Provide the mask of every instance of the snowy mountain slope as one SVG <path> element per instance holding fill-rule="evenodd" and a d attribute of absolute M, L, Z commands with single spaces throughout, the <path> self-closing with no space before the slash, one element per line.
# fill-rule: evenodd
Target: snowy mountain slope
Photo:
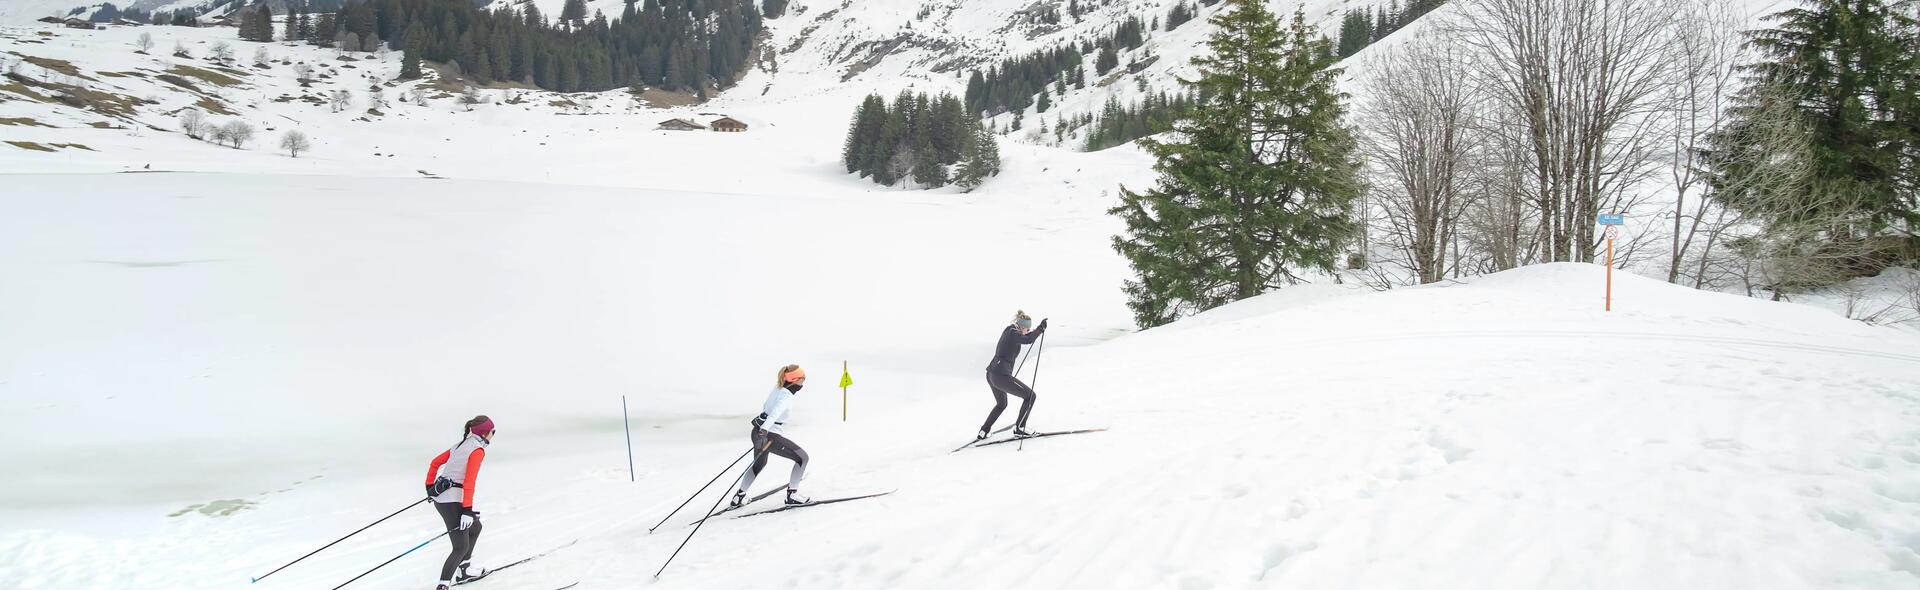
<path fill-rule="evenodd" d="M 97 7 L 97 3 L 90 3 L 83 0 L 8 0 L 0 3 L 0 25 L 26 25 L 42 17 L 51 16 L 65 17 L 74 8 L 92 5 Z"/>

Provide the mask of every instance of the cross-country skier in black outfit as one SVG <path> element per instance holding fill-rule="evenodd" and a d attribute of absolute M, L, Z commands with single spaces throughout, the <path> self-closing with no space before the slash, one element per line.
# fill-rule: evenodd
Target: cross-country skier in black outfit
<path fill-rule="evenodd" d="M 789 414 L 795 397 L 805 384 L 806 374 L 798 364 L 783 366 L 778 372 L 777 385 L 763 404 L 763 411 L 752 421 L 753 427 L 750 433 L 750 440 L 753 445 L 754 460 L 742 477 L 730 505 L 736 509 L 745 504 L 747 491 L 758 475 L 766 467 L 770 453 L 794 461 L 786 493 L 785 505 L 809 504 L 811 500 L 799 494 L 798 487 L 804 475 L 810 458 L 805 450 L 782 434 L 784 424 Z"/>
<path fill-rule="evenodd" d="M 1012 323 L 1003 330 L 997 343 L 994 356 L 986 370 L 987 381 L 996 401 L 983 426 L 977 434 L 976 440 L 985 439 L 992 430 L 995 422 L 1007 405 L 1007 394 L 1021 398 L 1022 405 L 1015 423 L 1014 436 L 1029 436 L 1033 434 L 1026 425 L 1037 396 L 1034 391 L 1014 376 L 1015 358 L 1023 345 L 1033 344 L 1047 329 L 1047 320 L 1042 319 L 1036 329 L 1031 318 L 1023 311 L 1017 311 Z"/>

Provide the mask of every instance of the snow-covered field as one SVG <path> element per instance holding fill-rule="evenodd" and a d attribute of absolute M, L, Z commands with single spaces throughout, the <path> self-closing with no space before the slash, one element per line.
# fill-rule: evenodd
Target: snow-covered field
<path fill-rule="evenodd" d="M 0 443 L 13 450 L 0 530 L 0 579 L 17 588 L 230 588 L 413 500 L 421 467 L 473 412 L 495 415 L 503 430 L 482 480 L 483 563 L 580 542 L 489 583 L 523 589 L 583 580 L 582 587 L 1537 587 L 1902 588 L 1920 578 L 1920 338 L 1805 307 L 1694 291 L 1617 275 L 1615 312 L 1599 311 L 1600 270 L 1583 264 L 1534 267 L 1457 284 L 1377 293 L 1329 285 L 1282 291 L 1161 329 L 1113 339 L 1125 324 L 1099 222 L 1017 222 L 1012 204 L 861 197 L 825 199 L 471 182 L 251 175 L 9 175 L 0 262 L 12 286 L 0 292 L 6 366 Z M 818 375 L 789 431 L 817 458 L 806 490 L 819 497 L 898 489 L 891 497 L 762 518 L 712 521 L 657 583 L 648 579 L 686 532 L 684 514 L 650 536 L 645 530 L 735 455 L 774 366 L 799 361 Z M 1038 428 L 1105 426 L 1111 431 L 948 454 L 978 424 L 989 402 L 979 374 L 1003 317 L 1018 306 L 1052 318 L 1057 327 L 1040 367 Z M 433 517 L 413 512 L 260 583 L 260 588 L 330 587 L 437 532 Z M 428 587 L 440 545 L 355 583 L 364 588 Z M 633 408 L 638 478 L 626 482 L 618 396 Z M 839 422 L 832 367 L 845 359 L 855 368 L 849 421 Z"/>
<path fill-rule="evenodd" d="M 197 55 L 226 39 L 249 64 L 253 48 L 220 29 L 0 30 L 0 52 L 36 81 L 75 83 L 44 60 L 76 63 L 89 88 L 153 100 L 117 120 L 38 100 L 0 102 L 0 117 L 52 125 L 0 124 L 0 140 L 88 146 L 47 152 L 0 146 L 0 463 L 0 588 L 330 588 L 440 532 L 438 520 L 420 507 L 254 585 L 247 581 L 416 499 L 423 467 L 476 412 L 501 424 L 477 497 L 487 525 L 475 559 L 484 566 L 567 545 L 485 583 L 494 588 L 776 588 L 1912 588 L 1920 584 L 1920 334 L 1848 320 L 1826 309 L 1688 290 L 1617 272 L 1612 313 L 1601 311 L 1602 268 L 1544 265 L 1463 282 L 1379 293 L 1335 283 L 1291 288 L 1136 334 L 1118 289 L 1128 270 L 1108 246 L 1113 187 L 1150 182 L 1149 159 L 1130 147 L 1086 155 L 1017 142 L 1003 146 L 1007 171 L 973 194 L 885 189 L 840 173 L 838 148 L 851 107 L 868 91 L 957 88 L 960 81 L 911 72 L 911 58 L 842 84 L 831 32 L 902 23 L 847 17 L 816 30 L 817 45 L 700 108 L 637 107 L 622 93 L 568 96 L 495 90 L 470 112 L 450 96 L 402 104 L 413 84 L 383 87 L 389 105 L 369 115 L 366 88 L 398 70 L 396 60 L 339 62 L 331 52 L 274 44 L 272 68 L 234 67 L 236 82 L 187 92 L 157 76 L 212 65 L 168 55 L 176 41 Z M 804 491 L 819 498 L 897 489 L 887 497 L 705 525 L 661 579 L 651 579 L 717 489 L 650 535 L 646 531 L 738 453 L 776 367 L 792 361 L 814 374 L 788 430 L 816 460 Z M 1102 426 L 1110 431 L 948 453 L 968 438 L 992 403 L 981 374 L 1001 325 L 1016 308 L 1053 320 L 1032 424 L 1042 430 Z M 173 113 L 206 97 L 269 132 L 246 151 L 218 147 L 174 134 Z M 404 557 L 348 588 L 431 588 L 445 542 Z M 753 123 L 747 134 L 654 132 L 660 119 L 724 114 Z M 795 2 L 810 9 L 773 26 L 781 48 L 834 2 Z M 285 128 L 305 129 L 317 148 L 297 160 L 270 149 Z M 1003 17 L 1009 2 L 954 11 L 962 29 Z M 355 93 L 353 109 L 274 99 L 344 90 Z M 292 63 L 328 64 L 329 77 L 307 90 L 292 81 Z M 844 360 L 856 377 L 843 423 L 834 369 Z M 913 17 L 905 2 L 848 7 L 864 16 Z M 620 398 L 633 418 L 634 475 L 628 481 Z M 140 32 L 157 37 L 152 56 L 131 53 Z M 784 480 L 788 463 L 775 459 L 761 486 Z"/>

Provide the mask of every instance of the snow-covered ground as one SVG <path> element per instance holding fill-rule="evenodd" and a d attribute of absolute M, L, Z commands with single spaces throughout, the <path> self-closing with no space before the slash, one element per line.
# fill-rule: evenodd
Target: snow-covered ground
<path fill-rule="evenodd" d="M 0 470 L 0 588 L 329 588 L 439 532 L 438 520 L 418 508 L 254 585 L 246 581 L 416 499 L 424 466 L 474 413 L 492 414 L 502 431 L 481 478 L 478 506 L 488 524 L 476 560 L 491 565 L 578 541 L 486 583 L 499 588 L 880 588 L 1915 588 L 1920 569 L 1920 335 L 1808 306 L 1694 291 L 1616 273 L 1613 312 L 1601 312 L 1602 268 L 1544 265 L 1463 282 L 1378 293 L 1335 283 L 1291 288 L 1135 334 L 1118 287 L 1128 270 L 1108 245 L 1113 187 L 1150 182 L 1149 158 L 1128 147 L 1088 155 L 1017 142 L 1003 146 L 1007 171 L 976 192 L 889 190 L 841 173 L 837 157 L 848 114 L 866 92 L 958 88 L 959 81 L 912 71 L 913 55 L 843 83 L 828 30 L 896 26 L 911 3 L 874 1 L 815 31 L 817 45 L 700 108 L 637 107 L 622 93 L 566 96 L 496 90 L 470 112 L 450 95 L 405 105 L 414 83 L 382 86 L 389 105 L 368 114 L 367 87 L 397 72 L 396 59 L 346 61 L 314 48 L 266 45 L 276 62 L 262 71 L 228 28 L 0 29 L 0 53 L 32 79 L 150 100 L 118 118 L 5 94 L 0 139 L 60 148 L 52 153 L 0 145 Z M 816 459 L 806 491 L 817 498 L 897 489 L 884 498 L 706 525 L 659 580 L 649 578 L 689 531 L 689 513 L 646 531 L 738 453 L 776 367 L 792 361 L 814 374 L 788 430 Z M 957 452 L 991 405 L 981 372 L 1001 325 L 1020 307 L 1053 321 L 1047 351 L 1038 361 L 1036 428 L 1110 427 L 1107 431 Z M 266 131 L 247 151 L 214 146 L 175 134 L 174 112 L 207 98 Z M 348 588 L 431 588 L 445 542 L 405 557 Z M 656 121 L 725 114 L 754 124 L 746 134 L 656 132 Z M 773 25 L 783 48 L 836 2 L 796 2 L 796 17 Z M 289 127 L 313 136 L 316 150 L 295 160 L 270 148 Z M 951 22 L 979 30 L 1013 3 L 966 5 Z M 353 109 L 274 99 L 353 91 Z M 1911 275 L 1889 275 L 1860 285 L 1887 303 Z M 845 361 L 856 377 L 843 423 L 834 367 Z M 635 479 L 628 479 L 620 397 L 632 413 Z M 224 39 L 244 64 L 220 70 L 203 55 Z M 305 90 L 291 79 L 294 62 L 330 73 Z M 141 32 L 157 38 L 152 56 L 132 53 Z M 761 486 L 784 480 L 787 464 L 775 459 Z M 197 91 L 158 79 L 180 71 Z M 225 86 L 180 65 L 235 78 Z"/>
<path fill-rule="evenodd" d="M 528 589 L 582 580 L 582 587 L 1534 587 L 1905 588 L 1920 578 L 1920 338 L 1802 306 L 1694 291 L 1620 274 L 1612 313 L 1599 310 L 1600 269 L 1584 265 L 1539 266 L 1456 284 L 1378 293 L 1329 285 L 1281 292 L 1128 337 L 1100 222 L 1018 219 L 1026 205 L 870 196 L 830 199 L 480 182 L 262 175 L 11 175 L 0 221 L 0 269 L 19 280 L 0 293 L 6 365 L 0 444 L 13 450 L 0 530 L 0 579 L 17 588 L 231 588 L 413 499 L 422 466 L 473 412 L 493 414 L 503 430 L 481 482 L 485 563 L 579 542 L 490 583 Z M 886 498 L 706 526 L 660 581 L 648 579 L 686 532 L 684 514 L 650 536 L 645 530 L 736 454 L 774 366 L 804 363 L 818 375 L 789 430 L 817 459 L 806 490 L 819 497 L 898 489 Z M 989 406 L 980 371 L 1004 316 L 1018 306 L 1054 319 L 1034 424 L 1045 429 L 1104 425 L 1111 431 L 954 453 Z M 330 587 L 437 532 L 433 517 L 416 511 L 259 583 L 262 588 Z M 430 586 L 439 544 L 355 584 L 369 589 Z M 618 396 L 633 408 L 638 478 L 626 482 Z M 855 369 L 849 421 L 839 422 L 832 367 L 846 359 Z"/>

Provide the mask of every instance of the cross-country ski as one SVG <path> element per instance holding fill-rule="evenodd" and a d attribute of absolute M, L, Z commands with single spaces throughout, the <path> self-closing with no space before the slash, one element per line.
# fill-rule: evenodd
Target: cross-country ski
<path fill-rule="evenodd" d="M 981 447 L 1016 442 L 1039 438 L 1076 434 L 1103 432 L 1107 430 L 1104 428 L 1096 428 L 1094 429 L 1086 429 L 1059 431 L 1043 432 L 1035 432 L 1028 435 L 1002 439 L 996 439 L 982 442 L 974 446 Z"/>
<path fill-rule="evenodd" d="M 743 518 L 769 514 L 791 510 L 871 498 L 889 495 L 892 491 L 854 496 L 812 500 L 808 502 L 799 504 L 788 504 L 778 508 L 738 515 L 734 518 Z"/>

